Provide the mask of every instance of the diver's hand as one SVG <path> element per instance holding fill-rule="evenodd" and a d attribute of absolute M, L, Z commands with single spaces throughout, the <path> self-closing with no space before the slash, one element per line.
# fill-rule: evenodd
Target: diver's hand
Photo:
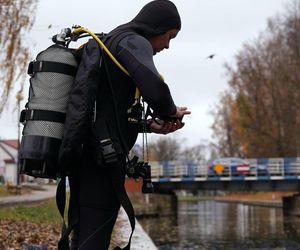
<path fill-rule="evenodd" d="M 181 129 L 184 125 L 184 123 L 179 119 L 174 119 L 169 121 L 165 121 L 158 119 L 154 119 L 147 121 L 149 122 L 150 132 L 151 132 L 159 134 L 168 134 L 174 132 L 179 129 Z"/>
<path fill-rule="evenodd" d="M 181 120 L 183 120 L 181 119 L 185 116 L 183 115 L 187 115 L 191 114 L 191 110 L 190 112 L 187 107 L 177 107 L 176 112 L 174 115 L 171 115 L 172 118 L 177 118 Z"/>

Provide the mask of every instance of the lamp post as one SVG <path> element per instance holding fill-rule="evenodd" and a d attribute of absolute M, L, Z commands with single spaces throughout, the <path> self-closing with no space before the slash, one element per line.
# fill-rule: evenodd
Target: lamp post
<path fill-rule="evenodd" d="M 16 161 L 15 161 L 17 165 L 16 168 L 16 178 L 17 186 L 21 185 L 20 184 L 20 178 L 18 169 L 19 165 L 19 158 L 20 140 L 20 124 L 19 120 L 20 112 L 20 103 L 23 98 L 22 91 L 22 87 L 21 90 L 18 91 L 16 96 L 17 102 L 17 112 L 18 118 L 17 116 L 18 127 L 17 125 L 18 129 L 17 144 L 17 157 Z"/>

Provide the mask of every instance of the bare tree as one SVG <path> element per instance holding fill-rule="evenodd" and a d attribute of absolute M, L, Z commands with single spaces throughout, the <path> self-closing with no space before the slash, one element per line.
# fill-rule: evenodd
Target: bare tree
<path fill-rule="evenodd" d="M 207 143 L 203 142 L 204 143 L 200 143 L 194 146 L 191 146 L 184 149 L 183 150 L 181 153 L 181 158 L 184 160 L 197 162 L 201 162 L 206 161 L 207 155 L 208 147 Z"/>
<path fill-rule="evenodd" d="M 29 47 L 26 43 L 26 36 L 30 29 L 31 29 L 35 19 L 35 15 L 37 0 L 0 0 L 0 44 L 1 48 L 0 53 L 0 82 L 1 86 L 0 113 L 2 112 L 5 105 L 9 99 L 10 93 L 16 83 L 20 83 L 19 90 L 17 97 L 17 102 L 19 102 L 23 95 L 21 95 L 26 74 L 29 55 L 30 54 Z"/>
<path fill-rule="evenodd" d="M 153 154 L 155 159 L 160 161 L 169 160 L 178 160 L 181 153 L 181 145 L 180 141 L 174 138 L 168 136 L 166 137 L 159 137 L 159 139 L 153 143 L 149 144 L 149 148 L 152 153 Z"/>

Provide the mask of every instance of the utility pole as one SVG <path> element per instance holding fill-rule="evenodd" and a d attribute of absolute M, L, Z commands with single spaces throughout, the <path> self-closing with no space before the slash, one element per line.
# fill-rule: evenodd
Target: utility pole
<path fill-rule="evenodd" d="M 16 183 L 18 187 L 20 184 L 20 179 L 18 167 L 19 167 L 19 159 L 20 141 L 20 124 L 19 120 L 20 112 L 20 103 L 23 98 L 22 91 L 22 89 L 18 91 L 16 96 L 17 102 L 17 121 L 18 125 L 17 126 L 18 130 L 17 143 L 17 152 L 16 169 Z"/>

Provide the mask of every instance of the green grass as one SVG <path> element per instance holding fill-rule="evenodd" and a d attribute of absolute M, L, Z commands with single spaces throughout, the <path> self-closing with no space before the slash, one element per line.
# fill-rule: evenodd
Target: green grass
<path fill-rule="evenodd" d="M 5 186 L 0 186 L 0 197 L 4 197 L 9 195 Z"/>
<path fill-rule="evenodd" d="M 212 200 L 215 198 L 211 196 L 178 196 L 178 200 L 181 201 L 195 201 L 208 200 Z"/>
<path fill-rule="evenodd" d="M 31 205 L 32 206 L 26 205 L 20 205 L 15 207 L 7 208 L 0 208 L 0 220 L 2 219 L 23 220 L 38 223 L 61 223 L 62 220 L 57 208 L 56 205 L 55 199 L 54 198 L 43 202 L 41 204 Z"/>

